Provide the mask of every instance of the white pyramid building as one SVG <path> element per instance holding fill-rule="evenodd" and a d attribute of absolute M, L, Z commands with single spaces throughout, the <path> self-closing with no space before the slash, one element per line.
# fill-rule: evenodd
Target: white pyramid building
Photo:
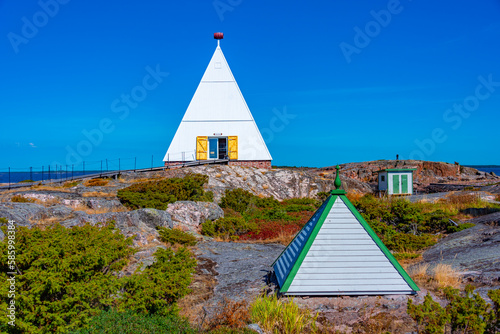
<path fill-rule="evenodd" d="M 370 295 L 403 294 L 414 294 L 420 290 L 347 198 L 343 189 L 332 190 L 330 195 L 274 263 L 273 268 L 280 288 L 280 292 L 287 295 Z M 340 180 L 337 170 L 336 188 L 340 188 Z"/>
<path fill-rule="evenodd" d="M 229 164 L 236 165 L 270 168 L 272 158 L 250 111 L 237 84 L 221 49 L 218 40 L 218 45 L 169 147 L 164 159 L 166 165 L 198 160 L 213 160 L 229 158 Z"/>

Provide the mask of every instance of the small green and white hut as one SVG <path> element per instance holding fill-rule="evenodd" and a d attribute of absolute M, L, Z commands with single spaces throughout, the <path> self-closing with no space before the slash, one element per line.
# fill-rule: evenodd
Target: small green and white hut
<path fill-rule="evenodd" d="M 413 195 L 413 172 L 417 169 L 409 169 L 411 168 L 401 169 L 395 168 L 393 169 L 384 169 L 378 171 L 378 188 L 379 192 L 385 192 L 389 195 Z"/>
<path fill-rule="evenodd" d="M 329 196 L 273 264 L 273 268 L 280 288 L 280 292 L 286 295 L 377 295 L 400 294 L 415 294 L 420 290 L 348 199 L 345 190 L 340 189 L 339 165 L 337 167 L 337 174 L 335 182 L 336 189 L 331 191 Z"/>

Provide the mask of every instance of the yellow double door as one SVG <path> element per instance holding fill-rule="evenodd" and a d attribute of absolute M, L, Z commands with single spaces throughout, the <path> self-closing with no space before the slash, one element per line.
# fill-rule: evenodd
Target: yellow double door
<path fill-rule="evenodd" d="M 213 147 L 209 148 L 209 137 L 207 136 L 197 136 L 196 141 L 196 160 L 208 160 L 209 158 L 214 159 L 219 158 L 219 149 L 218 145 L 217 148 Z M 238 159 L 238 136 L 228 136 L 227 139 L 227 155 L 229 159 L 234 160 Z M 226 137 L 210 137 L 210 139 L 224 138 L 225 140 Z M 209 156 L 209 149 L 211 152 Z M 212 140 L 212 143 L 216 142 Z M 212 146 L 216 146 L 213 143 Z"/>

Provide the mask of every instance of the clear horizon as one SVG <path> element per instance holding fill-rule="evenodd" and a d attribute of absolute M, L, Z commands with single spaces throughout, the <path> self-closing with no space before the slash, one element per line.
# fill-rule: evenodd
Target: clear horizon
<path fill-rule="evenodd" d="M 272 165 L 321 167 L 350 162 L 400 158 L 461 163 L 465 165 L 500 165 L 497 130 L 500 119 L 500 45 L 500 1 L 488 0 L 477 3 L 446 0 L 438 3 L 407 0 L 299 3 L 232 0 L 218 0 L 200 3 L 115 1 L 93 3 L 64 0 L 17 1 L 0 0 L 0 108 L 4 127 L 0 137 L 0 169 L 72 164 L 70 162 L 130 159 L 137 157 L 138 167 L 149 167 L 152 155 L 154 166 L 159 165 L 216 47 L 212 33 L 220 31 L 225 34 L 221 47 L 273 158 Z"/>

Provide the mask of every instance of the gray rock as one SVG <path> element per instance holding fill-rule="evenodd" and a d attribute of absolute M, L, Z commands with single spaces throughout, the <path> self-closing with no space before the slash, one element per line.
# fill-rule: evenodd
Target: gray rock
<path fill-rule="evenodd" d="M 217 263 L 216 267 L 218 284 L 215 289 L 214 293 L 213 301 L 221 300 L 225 297 L 238 301 L 244 299 L 250 302 L 259 294 L 266 285 L 267 276 L 271 269 L 271 265 L 276 258 L 281 254 L 285 246 L 277 244 L 251 244 L 227 242 L 213 242 L 206 242 L 198 243 L 197 257 L 201 257 L 209 259 Z"/>
<path fill-rule="evenodd" d="M 251 324 L 247 325 L 247 328 L 256 332 L 260 334 L 264 334 L 264 332 L 260 327 L 259 325 L 254 323 L 255 324 Z"/>
<path fill-rule="evenodd" d="M 0 216 L 14 221 L 16 225 L 21 226 L 26 226 L 31 227 L 34 220 L 38 219 L 42 219 L 46 210 L 44 206 L 38 204 L 30 203 L 0 203 Z"/>
<path fill-rule="evenodd" d="M 223 211 L 216 203 L 187 201 L 179 201 L 174 203 L 169 204 L 166 210 L 172 217 L 174 227 L 179 227 L 184 230 L 196 232 L 199 230 L 199 226 L 208 219 L 213 220 L 217 219 L 223 216 Z"/>
<path fill-rule="evenodd" d="M 0 228 L 0 241 L 3 241 L 5 237 L 5 236 L 2 230 Z"/>
<path fill-rule="evenodd" d="M 120 230 L 126 237 L 134 237 L 134 243 L 136 246 L 141 245 L 146 245 L 153 241 L 157 241 L 158 235 L 156 228 L 161 226 L 169 228 L 173 227 L 171 216 L 165 211 L 153 209 L 140 209 L 129 212 L 123 212 L 96 214 L 91 215 L 80 211 L 75 212 L 75 217 L 61 222 L 60 224 L 66 227 L 80 226 L 87 222 L 93 225 L 100 223 L 105 223 L 114 220 L 116 228 Z"/>
<path fill-rule="evenodd" d="M 423 255 L 424 261 L 428 262 L 431 266 L 439 263 L 450 264 L 455 270 L 465 272 L 480 272 L 478 280 L 486 283 L 500 276 L 500 212 L 491 214 L 473 219 L 467 221 L 478 225 L 462 231 L 451 234 L 424 252 Z"/>

